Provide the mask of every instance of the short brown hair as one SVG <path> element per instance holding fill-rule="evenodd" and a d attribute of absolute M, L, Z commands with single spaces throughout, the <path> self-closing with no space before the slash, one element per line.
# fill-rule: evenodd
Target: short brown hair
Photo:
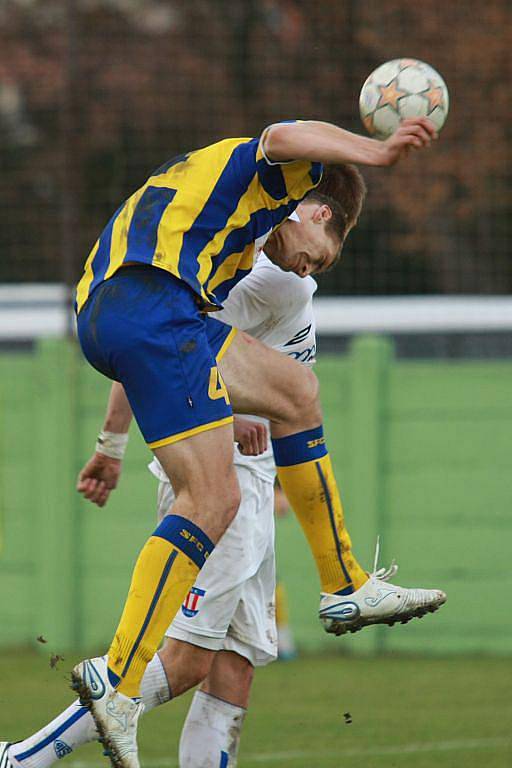
<path fill-rule="evenodd" d="M 307 195 L 306 201 L 314 200 L 326 204 L 330 207 L 333 214 L 326 227 L 327 231 L 339 238 L 342 244 L 348 231 L 356 222 L 361 212 L 367 189 L 363 176 L 355 165 L 349 164 L 341 165 L 326 165 L 320 184 Z"/>

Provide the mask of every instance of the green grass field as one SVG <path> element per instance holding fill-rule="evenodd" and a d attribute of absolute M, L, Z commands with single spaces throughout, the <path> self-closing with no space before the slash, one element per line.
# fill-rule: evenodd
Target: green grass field
<path fill-rule="evenodd" d="M 448 659 L 400 658 L 356 659 L 341 655 L 308 658 L 286 663 L 277 663 L 257 672 L 250 714 L 246 721 L 239 763 L 240 767 L 265 766 L 272 768 L 338 768 L 406 768 L 507 768 L 512 765 L 512 662 L 507 659 L 458 658 Z M 0 739 L 18 739 L 45 723 L 49 716 L 71 701 L 65 678 L 74 659 L 69 658 L 51 670 L 48 656 L 16 652 L 4 653 L 0 657 Z M 177 745 L 179 732 L 189 700 L 187 696 L 147 715 L 142 722 L 140 743 L 143 768 L 177 767 Z M 65 759 L 63 765 L 79 768 L 107 765 L 95 743 Z M 351 712 L 352 724 L 345 724 L 344 712 Z"/>

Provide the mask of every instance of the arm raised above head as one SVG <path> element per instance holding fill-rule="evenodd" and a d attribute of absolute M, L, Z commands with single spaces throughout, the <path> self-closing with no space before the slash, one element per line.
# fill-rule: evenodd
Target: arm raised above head
<path fill-rule="evenodd" d="M 317 121 L 309 121 L 273 124 L 264 131 L 262 138 L 262 149 L 269 162 L 285 162 L 291 160 L 309 160 L 315 162 L 339 164 L 352 163 L 375 166 L 391 166 L 412 148 L 419 149 L 430 145 L 432 139 L 438 138 L 433 124 L 427 118 L 413 118 L 403 121 L 395 133 L 384 142 L 349 132 L 333 124 Z"/>

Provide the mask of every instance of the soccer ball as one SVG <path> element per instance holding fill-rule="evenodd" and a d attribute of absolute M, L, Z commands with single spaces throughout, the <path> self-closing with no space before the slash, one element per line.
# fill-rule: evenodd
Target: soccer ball
<path fill-rule="evenodd" d="M 449 107 L 449 97 L 446 85 L 439 73 L 429 65 L 416 59 L 404 58 L 386 62 L 373 71 L 362 86 L 359 102 L 361 118 L 368 132 L 379 139 L 385 139 L 395 132 L 402 119 L 423 116 L 429 118 L 439 132 L 445 122 Z"/>

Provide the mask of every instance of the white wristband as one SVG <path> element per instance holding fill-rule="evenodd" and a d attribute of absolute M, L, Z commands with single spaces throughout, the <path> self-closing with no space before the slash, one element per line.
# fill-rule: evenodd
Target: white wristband
<path fill-rule="evenodd" d="M 118 460 L 122 460 L 125 452 L 129 437 L 128 433 L 116 433 L 102 430 L 98 436 L 96 444 L 96 452 Z"/>

